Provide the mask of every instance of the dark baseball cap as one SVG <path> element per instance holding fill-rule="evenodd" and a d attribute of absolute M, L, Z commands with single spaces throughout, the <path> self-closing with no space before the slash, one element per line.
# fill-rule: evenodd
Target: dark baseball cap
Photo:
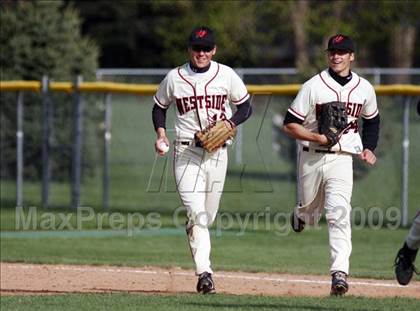
<path fill-rule="evenodd" d="M 328 44 L 327 51 L 336 50 L 343 50 L 347 51 L 354 52 L 354 46 L 353 42 L 350 37 L 347 36 L 342 34 L 338 34 L 333 36 L 329 39 Z"/>
<path fill-rule="evenodd" d="M 205 26 L 201 26 L 193 29 L 189 37 L 188 43 L 190 47 L 191 46 L 195 45 L 196 46 L 203 46 L 212 47 L 212 49 L 215 45 L 215 40 L 213 31 L 209 28 Z"/>

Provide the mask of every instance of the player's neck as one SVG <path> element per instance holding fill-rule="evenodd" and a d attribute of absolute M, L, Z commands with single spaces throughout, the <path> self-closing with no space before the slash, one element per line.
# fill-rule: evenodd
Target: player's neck
<path fill-rule="evenodd" d="M 352 73 L 350 69 L 348 75 L 344 76 L 340 76 L 339 74 L 335 72 L 330 68 L 328 68 L 329 73 L 334 80 L 342 86 L 343 86 L 349 82 L 352 78 Z"/>
<path fill-rule="evenodd" d="M 205 67 L 201 68 L 196 67 L 190 62 L 189 61 L 189 65 L 192 71 L 196 73 L 203 73 L 208 71 L 211 65 L 211 63 L 209 63 L 209 65 Z"/>

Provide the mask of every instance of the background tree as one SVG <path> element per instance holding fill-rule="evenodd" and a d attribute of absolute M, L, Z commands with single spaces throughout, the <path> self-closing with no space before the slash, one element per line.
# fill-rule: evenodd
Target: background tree
<path fill-rule="evenodd" d="M 309 9 L 309 1 L 305 0 L 299 0 L 297 1 L 289 1 L 290 10 L 291 14 L 290 17 L 292 21 L 293 27 L 294 39 L 294 43 L 296 54 L 295 63 L 295 67 L 301 72 L 307 71 L 309 67 L 309 60 L 308 37 L 308 33 L 306 29 L 308 23 Z"/>
<path fill-rule="evenodd" d="M 1 80 L 41 80 L 43 75 L 48 75 L 50 80 L 67 81 L 72 81 L 76 75 L 81 74 L 87 79 L 94 79 L 97 66 L 98 50 L 94 43 L 80 35 L 81 21 L 77 11 L 71 6 L 65 6 L 62 1 L 17 1 L 15 2 L 1 2 L 1 15 L 2 23 L 0 41 Z M 35 178 L 41 175 L 41 167 L 42 108 L 39 96 L 25 93 L 25 112 L 24 129 L 25 133 L 24 148 L 25 177 Z M 69 170 L 71 149 L 68 144 L 72 141 L 71 136 L 71 123 L 72 108 L 70 96 L 58 95 L 53 98 L 54 106 L 54 140 L 57 153 L 52 162 L 53 176 L 58 177 L 66 177 Z M 10 94 L 1 94 L 1 178 L 14 177 L 16 164 L 15 146 L 16 114 L 15 97 Z M 88 161 L 88 157 L 83 160 Z"/>
<path fill-rule="evenodd" d="M 102 54 L 100 61 L 102 67 L 142 67 L 151 68 L 174 67 L 186 60 L 187 37 L 193 27 L 205 24 L 213 28 L 216 32 L 219 49 L 216 57 L 233 66 L 243 66 L 258 62 L 259 45 L 267 38 L 258 31 L 258 13 L 261 3 L 250 1 L 122 1 L 117 2 L 101 1 L 75 1 L 75 5 L 79 8 L 84 19 L 83 32 L 93 36 L 102 48 Z"/>
<path fill-rule="evenodd" d="M 412 0 L 392 1 L 312 1 L 308 0 L 288 1 L 126 1 L 112 2 L 108 1 L 68 0 L 79 8 L 84 19 L 83 32 L 93 36 L 102 48 L 101 67 L 141 67 L 152 68 L 172 67 L 185 60 L 186 37 L 194 26 L 208 24 L 217 31 L 219 49 L 217 59 L 236 67 L 298 67 L 302 80 L 325 66 L 325 47 L 328 37 L 338 32 L 351 34 L 357 44 L 358 57 L 356 65 L 360 67 L 386 67 L 408 65 L 401 60 L 410 60 L 411 66 L 420 66 L 420 52 L 418 40 L 414 40 L 419 28 L 416 12 L 420 10 L 418 2 Z M 390 48 L 392 38 L 404 40 L 404 48 Z"/>

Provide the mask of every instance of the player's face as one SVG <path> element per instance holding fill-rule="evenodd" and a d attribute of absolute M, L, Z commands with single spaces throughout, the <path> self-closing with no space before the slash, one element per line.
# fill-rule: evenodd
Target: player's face
<path fill-rule="evenodd" d="M 354 60 L 354 53 L 348 51 L 338 50 L 330 50 L 332 51 L 328 51 L 328 60 L 329 66 L 333 71 L 339 75 L 344 77 L 348 75 L 350 71 L 351 64 Z"/>
<path fill-rule="evenodd" d="M 207 67 L 212 59 L 213 55 L 215 55 L 216 51 L 216 46 L 213 48 L 211 48 L 203 46 L 193 46 L 188 49 L 190 56 L 190 60 L 192 64 L 193 65 L 197 68 L 203 68 Z"/>

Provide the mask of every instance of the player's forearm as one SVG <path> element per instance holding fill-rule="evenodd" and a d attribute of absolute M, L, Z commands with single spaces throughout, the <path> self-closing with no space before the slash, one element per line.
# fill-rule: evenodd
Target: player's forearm
<path fill-rule="evenodd" d="M 309 131 L 301 125 L 296 123 L 289 123 L 283 126 L 283 128 L 286 134 L 293 138 L 306 141 L 314 142 L 320 144 L 320 145 L 325 144 L 328 142 L 327 138 L 323 135 Z"/>
<path fill-rule="evenodd" d="M 237 111 L 235 112 L 230 120 L 237 126 L 242 123 L 244 122 L 251 116 L 252 112 L 252 107 L 250 103 L 250 100 L 247 100 L 247 101 L 237 106 Z"/>
<path fill-rule="evenodd" d="M 163 138 L 166 137 L 166 129 L 161 127 L 160 127 L 156 129 L 157 139 Z"/>
<path fill-rule="evenodd" d="M 162 108 L 155 104 L 153 108 L 152 114 L 152 118 L 155 130 L 156 130 L 157 133 L 158 128 L 162 128 L 165 129 L 166 127 L 165 122 L 166 124 L 166 110 Z"/>
<path fill-rule="evenodd" d="M 377 116 L 371 119 L 361 119 L 363 120 L 362 141 L 364 149 L 368 149 L 372 151 L 373 152 L 376 148 L 379 137 L 380 118 L 378 113 L 378 115 Z"/>

